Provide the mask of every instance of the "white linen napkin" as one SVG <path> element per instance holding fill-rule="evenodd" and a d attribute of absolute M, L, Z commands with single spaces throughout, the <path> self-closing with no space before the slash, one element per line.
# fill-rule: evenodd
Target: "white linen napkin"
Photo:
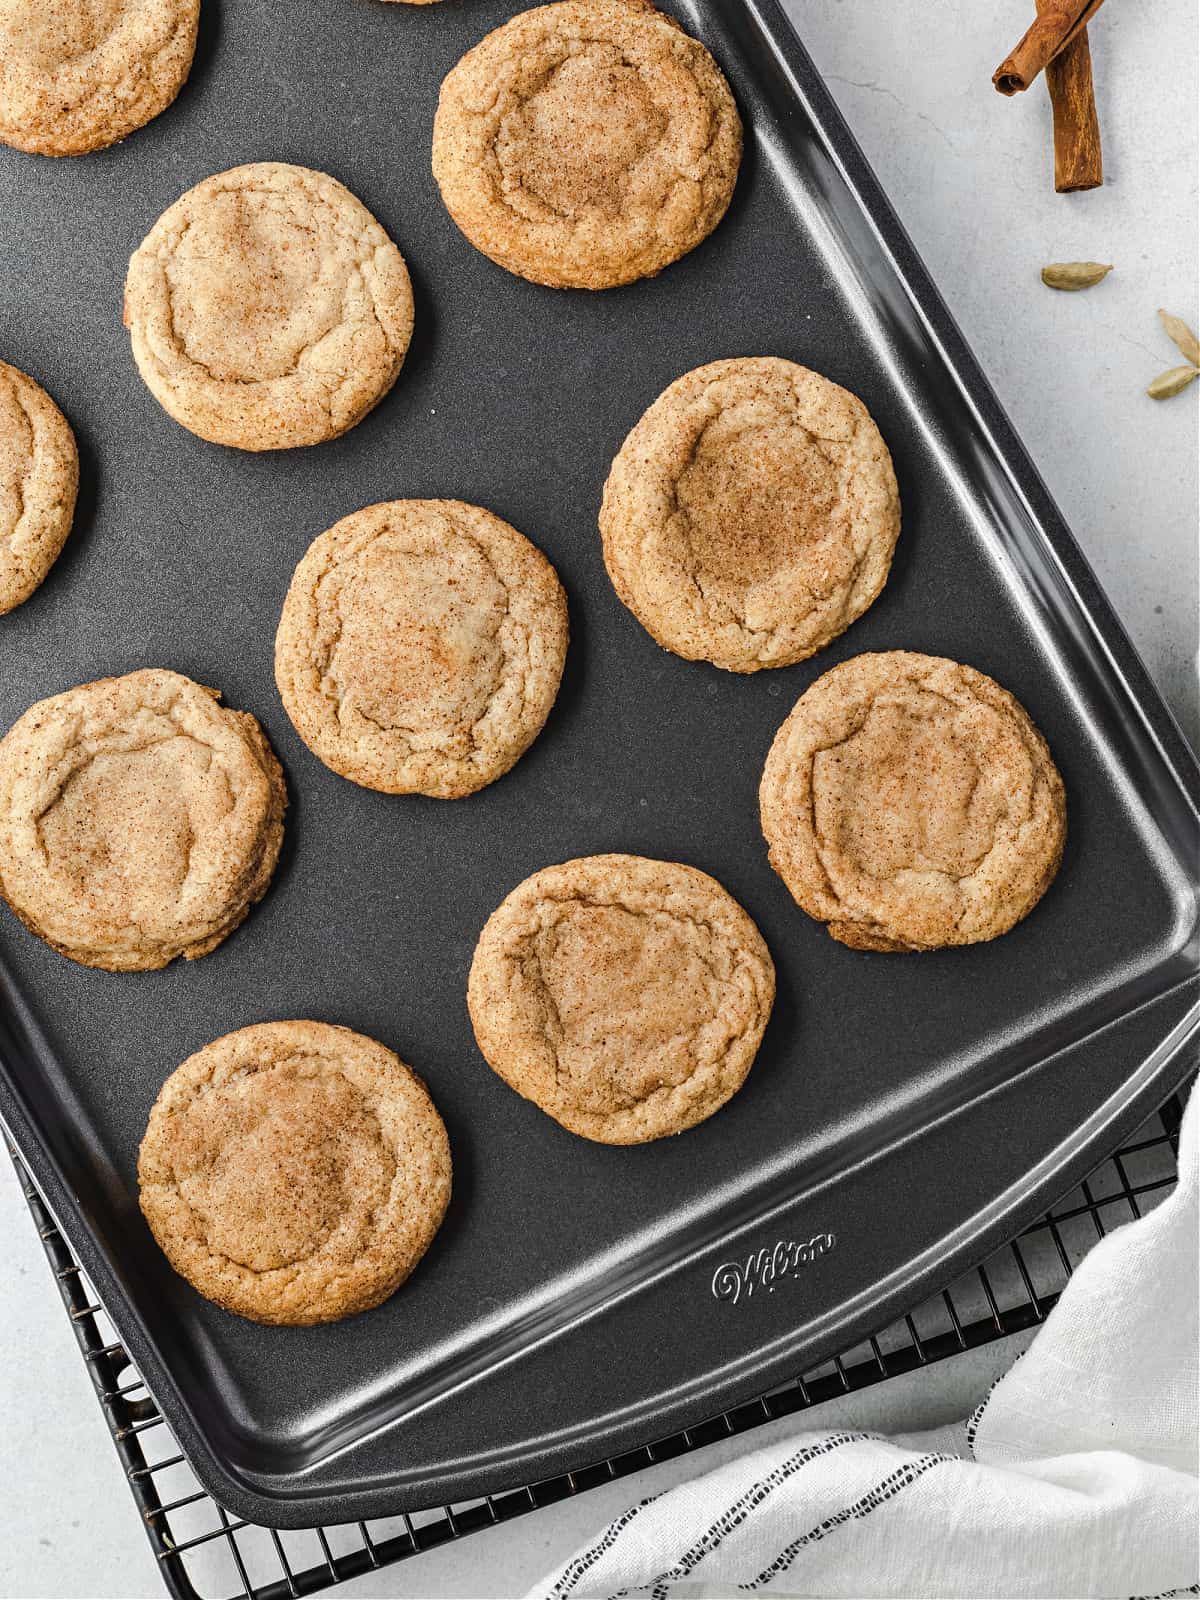
<path fill-rule="evenodd" d="M 1081 1262 L 1044 1327 L 966 1425 L 904 1442 L 861 1433 L 800 1433 L 630 1508 L 531 1593 L 531 1600 L 573 1600 L 585 1596 L 730 1595 L 742 1589 L 795 1596 L 1071 1600 L 1200 1594 L 1197 1437 L 1197 1284 L 1200 1092 L 1192 1094 L 1181 1132 L 1178 1187 L 1155 1211 L 1108 1234 Z"/>

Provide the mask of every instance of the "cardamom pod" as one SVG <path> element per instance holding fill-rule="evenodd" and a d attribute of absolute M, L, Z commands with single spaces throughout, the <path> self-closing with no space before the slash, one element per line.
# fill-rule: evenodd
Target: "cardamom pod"
<path fill-rule="evenodd" d="M 1149 385 L 1146 392 L 1153 399 L 1160 400 L 1172 397 L 1181 392 L 1200 375 L 1200 367 L 1185 365 L 1173 368 L 1160 374 Z"/>
<path fill-rule="evenodd" d="M 1052 289 L 1074 291 L 1090 288 L 1101 282 L 1113 268 L 1111 264 L 1080 261 L 1078 262 L 1052 263 L 1042 268 L 1041 277 L 1044 284 Z"/>
<path fill-rule="evenodd" d="M 1193 366 L 1200 366 L 1200 341 L 1190 327 L 1181 319 L 1160 308 L 1158 313 L 1167 334 L 1178 347 L 1182 353 Z"/>

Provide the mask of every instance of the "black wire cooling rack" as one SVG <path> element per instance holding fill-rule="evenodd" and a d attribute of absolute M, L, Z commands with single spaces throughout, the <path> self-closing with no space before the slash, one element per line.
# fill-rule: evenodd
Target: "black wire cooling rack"
<path fill-rule="evenodd" d="M 179 1600 L 284 1600 L 314 1594 L 735 1434 L 1023 1330 L 1043 1321 L 1081 1257 L 1103 1234 L 1160 1201 L 1175 1183 L 1182 1100 L 1177 1094 L 1121 1149 L 1037 1223 L 979 1267 L 877 1335 L 754 1402 L 623 1456 L 506 1494 L 397 1517 L 297 1532 L 270 1531 L 232 1518 L 201 1489 L 85 1277 L 14 1152 L 14 1163 L 168 1592 Z"/>

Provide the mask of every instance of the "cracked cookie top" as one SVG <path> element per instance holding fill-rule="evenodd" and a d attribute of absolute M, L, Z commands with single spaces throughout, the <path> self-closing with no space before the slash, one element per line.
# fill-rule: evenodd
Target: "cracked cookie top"
<path fill-rule="evenodd" d="M 200 0 L 4 0 L 0 5 L 0 141 L 24 151 L 52 156 L 77 155 L 109 146 L 146 124 L 172 103 L 189 74 L 195 46 Z"/>
<path fill-rule="evenodd" d="M 0 893 L 26 925 L 56 949 L 80 963 L 115 971 L 160 969 L 179 955 L 191 959 L 208 953 L 232 932 L 266 891 L 281 845 L 286 794 L 282 772 L 254 716 L 221 707 L 218 693 L 169 670 L 146 669 L 76 687 L 33 705 L 0 741 Z"/>
<path fill-rule="evenodd" d="M 361 420 L 392 387 L 401 369 L 414 325 L 412 293 L 404 258 L 374 217 L 344 186 L 321 172 L 269 161 L 240 167 L 212 176 L 186 193 L 160 217 L 131 259 L 125 286 L 125 318 L 138 368 L 149 389 L 174 419 L 208 441 L 255 451 L 315 444 L 342 434 Z"/>
<path fill-rule="evenodd" d="M 886 582 L 900 525 L 898 492 L 889 452 L 864 405 L 852 394 L 807 368 L 772 356 L 721 360 L 691 371 L 672 383 L 637 422 L 614 461 L 604 491 L 600 522 L 606 566 L 618 595 L 658 643 L 680 656 L 741 673 L 792 664 L 820 650 L 868 608 Z"/>
<path fill-rule="evenodd" d="M 468 1004 L 477 1042 L 488 1063 L 508 1084 L 572 1132 L 605 1144 L 634 1144 L 681 1132 L 710 1116 L 741 1088 L 751 1066 L 772 1008 L 776 983 L 770 954 L 753 920 L 717 881 L 690 866 L 610 853 L 543 868 L 512 891 L 487 922 L 477 945 L 469 977 Z"/>
<path fill-rule="evenodd" d="M 827 924 L 832 937 L 852 947 L 875 950 L 922 950 L 984 941 L 1005 933 L 1033 908 L 1057 873 L 1065 841 L 1066 817 L 1064 787 L 1044 739 L 1016 699 L 988 676 L 945 658 L 895 651 L 857 656 L 827 672 L 806 691 L 780 729 L 768 755 L 760 791 L 761 817 L 772 864 L 804 911 Z"/>
<path fill-rule="evenodd" d="M 210 1300 L 241 1316 L 266 1324 L 306 1325 L 337 1320 L 380 1304 L 409 1276 L 436 1234 L 451 1195 L 451 1159 L 445 1127 L 422 1082 L 393 1052 L 363 1034 L 309 1020 L 256 1024 L 222 1037 L 190 1057 L 167 1078 L 151 1112 L 139 1156 L 140 1207 L 173 1268 Z"/>
<path fill-rule="evenodd" d="M 302 739 L 328 767 L 359 784 L 387 792 L 457 798 L 473 793 L 509 770 L 537 736 L 557 695 L 567 644 L 567 605 L 556 572 L 540 551 L 510 525 L 480 507 L 449 499 L 384 502 L 349 515 L 316 539 L 298 565 L 287 594 L 276 638 L 276 679 L 284 705 Z"/>
<path fill-rule="evenodd" d="M 63 547 L 72 524 L 78 483 L 78 460 L 73 432 L 58 408 L 42 388 L 23 372 L 0 361 L 0 616 L 28 598 L 41 583 Z"/>
<path fill-rule="evenodd" d="M 445 203 L 456 224 L 476 248 L 513 273 L 553 287 L 606 288 L 655 274 L 699 244 L 717 226 L 730 201 L 741 157 L 742 127 L 728 84 L 706 48 L 652 7 L 627 0 L 566 0 L 519 14 L 484 38 L 451 70 L 442 86 L 434 127 L 433 169 Z"/>

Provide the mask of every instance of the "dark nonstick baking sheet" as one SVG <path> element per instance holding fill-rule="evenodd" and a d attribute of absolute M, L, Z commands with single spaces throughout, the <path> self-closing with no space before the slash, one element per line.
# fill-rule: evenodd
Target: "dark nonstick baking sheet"
<path fill-rule="evenodd" d="M 429 172 L 430 124 L 440 78 L 468 46 L 516 7 L 491 0 L 413 8 L 360 0 L 297 8 L 206 0 L 196 68 L 176 107 L 120 148 L 72 162 L 0 152 L 0 355 L 44 380 L 78 430 L 83 478 L 76 532 L 42 592 L 0 623 L 0 724 L 69 684 L 151 663 L 180 669 L 259 715 L 287 769 L 292 805 L 282 865 L 266 901 L 216 954 L 157 974 L 117 976 L 82 970 L 0 916 L 0 1112 L 202 1480 L 227 1507 L 262 1522 L 302 1526 L 471 1497 L 605 1458 L 763 1391 L 869 1330 L 991 1249 L 1112 1147 L 1184 1075 L 1195 1022 L 1197 770 L 794 35 L 772 0 L 683 0 L 675 9 L 726 68 L 747 123 L 747 153 L 731 212 L 711 240 L 656 280 L 597 295 L 534 288 L 476 254 L 445 215 Z M 262 1328 L 221 1313 L 170 1272 L 139 1217 L 134 1164 L 147 1113 L 163 1079 L 192 1049 L 248 1021 L 297 1015 L 342 1022 L 386 1041 L 425 1076 L 451 1132 L 456 1189 L 445 1227 L 410 1284 L 374 1313 L 311 1331 Z M 603 568 L 595 519 L 607 466 L 631 424 L 669 381 L 702 361 L 771 352 L 815 366 L 864 397 L 895 454 L 905 522 L 890 585 L 866 617 L 813 662 L 741 678 L 662 653 L 614 597 Z M 1047 735 L 1068 786 L 1070 837 L 1060 878 L 1031 917 L 998 943 L 910 958 L 848 952 L 799 912 L 769 867 L 757 825 L 756 782 L 777 724 L 816 675 L 855 652 L 896 647 L 948 654 L 993 674 L 1016 693 Z M 342 782 L 305 751 L 280 707 L 271 676 L 274 626 L 292 568 L 314 535 L 357 506 L 396 496 L 456 496 L 492 507 L 545 548 L 567 585 L 574 633 L 562 692 L 543 735 L 510 776 L 462 802 L 385 797 Z M 753 914 L 779 966 L 776 1011 L 747 1086 L 724 1111 L 683 1137 L 632 1149 L 575 1139 L 491 1075 L 474 1047 L 463 992 L 477 930 L 511 886 L 544 863 L 609 849 L 680 859 L 715 874 Z M 222 167 L 269 157 L 325 168 L 360 194 L 404 250 L 415 280 L 418 326 L 394 394 L 345 439 L 307 451 L 255 456 L 210 447 L 173 424 L 137 379 L 120 318 L 125 260 L 158 214 L 188 186 Z"/>

